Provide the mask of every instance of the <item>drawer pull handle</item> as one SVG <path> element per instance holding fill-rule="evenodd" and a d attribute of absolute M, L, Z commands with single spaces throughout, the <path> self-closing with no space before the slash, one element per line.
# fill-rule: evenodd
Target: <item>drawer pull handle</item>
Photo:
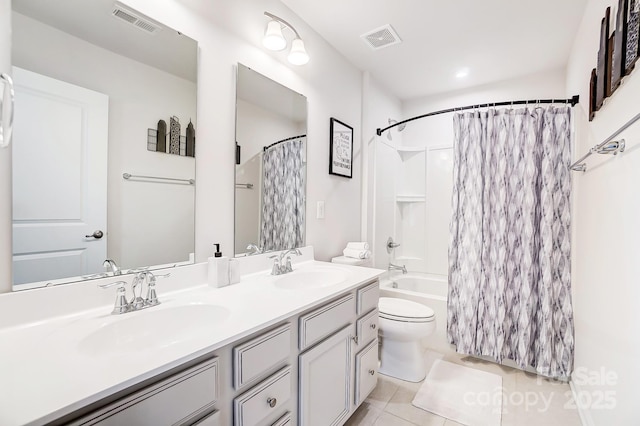
<path fill-rule="evenodd" d="M 267 403 L 269 406 L 269 407 L 273 408 L 275 407 L 277 403 L 277 399 L 272 397 L 271 397 L 267 399 Z"/>
<path fill-rule="evenodd" d="M 370 328 L 375 330 L 376 328 L 376 324 L 374 323 L 373 322 L 370 326 Z"/>
<path fill-rule="evenodd" d="M 371 369 L 367 372 L 369 372 L 369 374 L 373 376 L 374 374 L 375 376 L 375 370 Z"/>

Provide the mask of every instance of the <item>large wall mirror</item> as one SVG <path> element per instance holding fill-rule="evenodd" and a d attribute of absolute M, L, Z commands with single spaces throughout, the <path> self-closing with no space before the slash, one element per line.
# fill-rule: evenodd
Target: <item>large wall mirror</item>
<path fill-rule="evenodd" d="M 239 63 L 237 72 L 236 131 L 235 221 L 235 255 L 239 256 L 266 251 L 281 250 L 305 245 L 307 99 L 303 95 L 275 82 Z"/>
<path fill-rule="evenodd" d="M 13 262 L 14 290 L 95 278 L 115 270 L 105 259 L 112 259 L 124 273 L 132 268 L 169 266 L 193 263 L 194 244 L 195 157 L 186 155 L 187 147 L 196 140 L 197 42 L 113 0 L 13 0 L 12 60 L 16 94 L 13 158 Z"/>

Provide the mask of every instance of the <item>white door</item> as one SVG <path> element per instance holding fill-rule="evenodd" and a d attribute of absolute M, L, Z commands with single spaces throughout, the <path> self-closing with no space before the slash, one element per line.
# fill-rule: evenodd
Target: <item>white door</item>
<path fill-rule="evenodd" d="M 106 244 L 108 96 L 64 82 L 14 67 L 13 72 L 15 87 L 15 112 L 13 150 L 13 272 L 14 284 L 49 281 L 102 271 L 102 263 L 106 258 Z M 93 238 L 94 231 L 102 231 L 102 238 Z"/>
<path fill-rule="evenodd" d="M 351 408 L 351 381 L 351 346 L 352 338 L 355 334 L 355 326 L 352 324 L 344 328 L 310 350 L 299 356 L 300 394 L 299 398 L 300 410 L 300 426 L 330 426 L 343 424 Z"/>

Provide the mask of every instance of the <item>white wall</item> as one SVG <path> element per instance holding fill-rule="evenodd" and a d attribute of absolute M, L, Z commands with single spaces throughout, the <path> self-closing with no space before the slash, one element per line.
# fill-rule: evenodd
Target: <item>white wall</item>
<path fill-rule="evenodd" d="M 556 98 L 565 98 L 565 72 L 562 68 L 561 69 L 529 75 L 524 77 L 433 96 L 405 101 L 402 106 L 403 118 L 405 119 L 439 110 L 476 104 L 517 100 Z M 409 123 L 403 133 L 403 140 L 405 144 L 423 146 L 451 144 L 453 139 L 453 114 L 449 113 L 413 121 Z"/>
<path fill-rule="evenodd" d="M 239 62 L 307 97 L 308 102 L 307 177 L 307 244 L 314 245 L 317 259 L 326 260 L 340 253 L 347 241 L 360 239 L 361 123 L 361 96 L 362 74 L 281 3 L 275 0 L 220 1 L 208 3 L 205 11 L 192 9 L 180 0 L 158 4 L 144 0 L 126 0 L 129 6 L 197 40 L 200 48 L 198 71 L 198 113 L 200 118 L 196 175 L 198 186 L 196 197 L 196 261 L 204 261 L 211 253 L 211 244 L 219 241 L 222 245 L 223 253 L 230 254 L 233 246 L 235 145 L 234 141 L 235 119 L 235 66 Z M 285 62 L 282 54 L 265 51 L 259 44 L 266 24 L 263 14 L 265 9 L 293 23 L 304 40 L 312 60 L 306 66 L 296 67 Z M 329 117 L 335 117 L 354 127 L 354 178 L 348 179 L 328 175 L 329 147 Z M 316 201 L 325 201 L 325 219 L 316 219 Z M 240 37 L 224 29 L 225 26 L 235 27 Z"/>
<path fill-rule="evenodd" d="M 125 268 L 186 261 L 194 249 L 194 187 L 190 185 L 126 181 L 122 177 L 122 173 L 183 178 L 195 178 L 195 160 L 191 158 L 147 151 L 147 128 L 155 128 L 159 119 L 164 119 L 168 125 L 170 116 L 175 115 L 180 119 L 182 136 L 190 119 L 194 122 L 198 140 L 196 117 L 196 84 L 98 47 L 20 14 L 14 12 L 13 65 L 109 95 L 108 208 L 108 230 L 107 234 L 108 256 Z"/>
<path fill-rule="evenodd" d="M 7 148 L 0 148 L 0 293 L 11 291 L 12 285 L 12 213 L 11 202 L 12 198 L 11 165 L 11 146 Z M 11 74 L 11 0 L 0 0 L 0 73 Z M 4 90 L 4 85 L 0 84 L 0 90 Z"/>
<path fill-rule="evenodd" d="M 614 408 L 607 408 L 609 401 L 604 401 L 605 408 L 594 405 L 586 408 L 586 424 L 605 425 L 623 425 L 640 424 L 640 411 L 637 398 L 637 385 L 640 380 L 640 334 L 637 329 L 640 322 L 640 250 L 638 240 L 640 232 L 640 122 L 621 135 L 628 143 L 627 151 L 615 157 L 595 155 L 587 160 L 588 168 L 585 173 L 573 172 L 574 179 L 572 280 L 575 324 L 575 370 L 595 374 L 591 386 L 576 375 L 574 379 L 587 401 L 597 402 L 607 392 L 613 396 Z M 580 93 L 581 104 L 576 108 L 577 130 L 575 158 L 583 155 L 592 146 L 601 142 L 639 112 L 640 76 L 637 69 L 623 81 L 622 85 L 605 103 L 592 122 L 588 122 L 588 92 L 591 69 L 595 67 L 599 45 L 600 21 L 604 15 L 606 7 L 611 6 L 613 17 L 618 2 L 611 0 L 591 0 L 588 4 L 569 59 L 566 78 L 567 94 Z M 617 375 L 615 379 L 603 380 L 602 372 Z"/>
<path fill-rule="evenodd" d="M 237 107 L 237 119 L 236 140 L 242 147 L 242 161 L 243 163 L 250 158 L 262 152 L 264 147 L 283 139 L 303 134 L 305 130 L 301 130 L 300 124 L 293 121 L 289 118 L 272 112 L 243 100 L 238 100 Z"/>

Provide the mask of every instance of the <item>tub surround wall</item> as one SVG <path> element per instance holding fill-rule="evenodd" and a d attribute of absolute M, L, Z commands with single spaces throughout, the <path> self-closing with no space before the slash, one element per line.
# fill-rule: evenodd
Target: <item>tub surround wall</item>
<path fill-rule="evenodd" d="M 395 204 L 394 198 L 395 192 L 395 180 L 394 165 L 397 161 L 392 157 L 398 155 L 389 147 L 402 143 L 402 134 L 394 130 L 392 134 L 393 141 L 389 141 L 385 133 L 382 137 L 378 137 L 375 132 L 377 128 L 385 127 L 389 117 L 398 120 L 402 117 L 401 101 L 390 94 L 373 78 L 366 72 L 363 87 L 363 157 L 366 162 L 363 172 L 362 194 L 363 200 L 362 205 L 367 207 L 362 211 L 362 239 L 369 242 L 372 249 L 374 267 L 386 269 L 390 258 L 385 249 L 387 237 L 395 236 L 394 222 Z M 379 172 L 383 168 L 388 172 Z"/>
<path fill-rule="evenodd" d="M 627 140 L 627 151 L 615 157 L 598 155 L 590 156 L 586 173 L 573 173 L 573 239 L 572 280 L 575 324 L 575 371 L 594 374 L 601 378 L 587 383 L 577 375 L 573 386 L 594 402 L 596 395 L 612 395 L 615 406 L 599 407 L 594 404 L 582 406 L 584 425 L 640 424 L 640 412 L 635 394 L 640 377 L 640 334 L 637 329 L 640 319 L 640 287 L 638 281 L 640 270 L 638 242 L 640 209 L 640 124 L 636 124 L 619 136 Z M 566 78 L 567 94 L 580 94 L 581 103 L 574 109 L 577 129 L 574 158 L 579 158 L 594 145 L 601 142 L 640 111 L 638 100 L 640 93 L 640 75 L 637 68 L 607 100 L 592 122 L 588 121 L 588 96 L 590 70 L 596 66 L 596 57 L 599 46 L 600 22 L 607 7 L 611 7 L 614 17 L 618 2 L 611 0 L 590 0 L 588 4 L 569 59 Z M 613 264 L 601 260 L 613 253 L 616 259 Z M 615 375 L 615 379 L 606 380 L 605 373 Z"/>

